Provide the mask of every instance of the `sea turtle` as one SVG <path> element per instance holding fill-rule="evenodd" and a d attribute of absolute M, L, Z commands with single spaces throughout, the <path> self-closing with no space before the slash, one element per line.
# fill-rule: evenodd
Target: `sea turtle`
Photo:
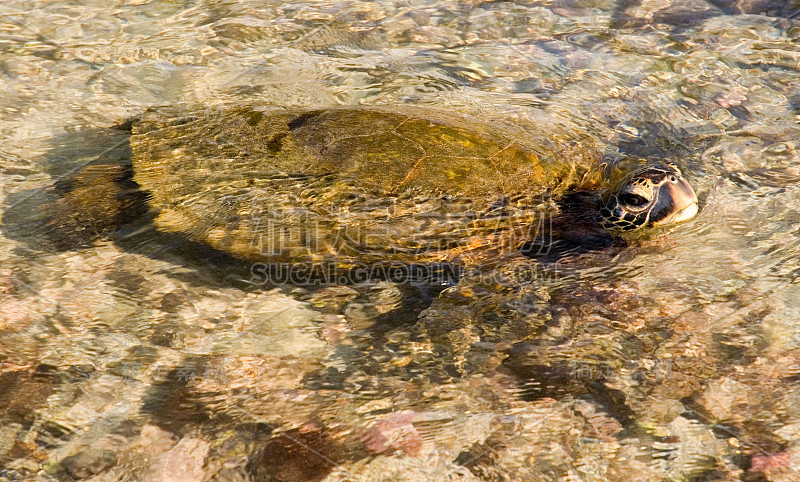
<path fill-rule="evenodd" d="M 684 221 L 697 213 L 697 197 L 676 167 L 667 164 L 639 166 L 627 174 L 608 168 L 592 143 L 549 126 L 512 125 L 419 107 L 340 107 L 312 110 L 278 110 L 249 106 L 189 111 L 164 108 L 149 110 L 122 126 L 130 129 L 131 165 L 93 165 L 61 183 L 62 197 L 51 211 L 51 223 L 66 220 L 89 232 L 103 232 L 148 210 L 158 231 L 179 234 L 252 263 L 333 263 L 340 268 L 373 263 L 475 263 L 501 251 L 520 250 L 535 253 L 579 251 L 592 246 L 608 246 L 623 238 L 628 231 Z"/>
<path fill-rule="evenodd" d="M 151 220 L 157 230 L 186 237 L 252 263 L 329 263 L 347 269 L 360 264 L 400 263 L 417 264 L 448 262 L 472 265 L 500 260 L 501 270 L 509 252 L 556 256 L 615 243 L 635 229 L 690 219 L 697 210 L 697 198 L 677 168 L 669 165 L 638 166 L 629 172 L 605 167 L 593 143 L 556 125 L 514 125 L 421 108 L 349 107 L 299 111 L 238 107 L 188 112 L 152 109 L 123 126 L 131 131 L 129 165 L 92 165 L 59 183 L 60 199 L 46 209 L 53 234 L 86 232 L 90 237 L 136 219 Z M 542 305 L 524 285 L 511 297 L 489 285 L 483 291 L 480 276 L 464 276 L 453 291 L 419 303 L 404 293 L 365 316 L 378 327 L 366 334 L 353 322 L 353 342 L 334 348 L 318 373 L 307 373 L 299 386 L 346 390 L 350 381 L 359 391 L 358 401 L 376 397 L 385 389 L 397 390 L 427 376 L 431 382 L 485 369 L 504 348 L 492 338 L 513 343 L 536 333 L 547 317 L 508 311 L 517 306 L 505 300 L 523 300 L 533 311 Z M 148 407 L 175 400 L 150 387 Z M 181 397 L 204 396 L 202 387 L 179 392 Z M 324 287 L 311 302 L 324 301 Z M 523 256 L 517 256 L 514 263 L 531 261 Z M 415 324 L 404 312 L 420 317 Z M 208 397 L 190 406 L 203 407 Z M 147 344 L 163 344 L 154 336 Z M 350 289 L 334 285 L 329 291 Z M 351 320 L 353 310 L 342 309 Z"/>

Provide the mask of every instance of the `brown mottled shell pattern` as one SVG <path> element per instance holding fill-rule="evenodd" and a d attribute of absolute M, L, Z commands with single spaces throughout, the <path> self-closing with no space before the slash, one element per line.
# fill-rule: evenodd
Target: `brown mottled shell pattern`
<path fill-rule="evenodd" d="M 512 126 L 428 109 L 356 107 L 290 111 L 243 107 L 181 113 L 148 110 L 134 124 L 131 140 L 134 180 L 150 194 L 150 205 L 159 211 L 155 223 L 159 230 L 185 233 L 188 237 L 250 261 L 335 261 L 343 264 L 389 260 L 408 262 L 447 260 L 482 246 L 517 246 L 537 222 L 553 212 L 549 196 L 558 196 L 595 172 L 600 155 L 590 142 L 564 139 L 550 126 Z"/>

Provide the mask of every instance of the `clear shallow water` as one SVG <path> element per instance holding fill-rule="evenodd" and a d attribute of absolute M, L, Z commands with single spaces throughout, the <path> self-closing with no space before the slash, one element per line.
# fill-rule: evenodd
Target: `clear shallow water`
<path fill-rule="evenodd" d="M 106 480 L 188 479 L 379 480 L 737 479 L 795 480 L 799 469 L 798 358 L 798 168 L 798 11 L 797 2 L 672 0 L 661 2 L 128 2 L 4 2 L 0 8 L 0 184 L 5 212 L 35 209 L 51 183 L 96 158 L 122 156 L 120 141 L 105 129 L 154 104 L 221 105 L 238 102 L 310 107 L 344 104 L 427 104 L 497 120 L 547 122 L 598 139 L 610 160 L 633 156 L 678 162 L 702 198 L 697 219 L 612 259 L 597 258 L 553 272 L 521 265 L 523 275 L 498 283 L 470 278 L 447 290 L 380 283 L 340 287 L 247 289 L 237 264 L 139 232 L 63 251 L 10 228 L 7 215 L 0 243 L 0 477 L 16 479 L 97 477 Z"/>

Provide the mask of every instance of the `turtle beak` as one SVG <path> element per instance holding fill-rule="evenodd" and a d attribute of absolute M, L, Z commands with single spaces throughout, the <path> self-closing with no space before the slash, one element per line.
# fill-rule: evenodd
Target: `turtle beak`
<path fill-rule="evenodd" d="M 681 176 L 675 176 L 675 180 L 664 183 L 662 194 L 672 201 L 672 213 L 660 220 L 654 223 L 654 225 L 663 225 L 679 223 L 692 219 L 698 213 L 698 199 L 692 187 Z"/>

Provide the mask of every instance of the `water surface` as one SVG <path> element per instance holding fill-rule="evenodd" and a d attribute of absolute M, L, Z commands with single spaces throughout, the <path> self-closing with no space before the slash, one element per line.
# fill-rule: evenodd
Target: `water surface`
<path fill-rule="evenodd" d="M 610 480 L 762 480 L 795 480 L 800 470 L 799 350 L 800 158 L 797 152 L 800 93 L 800 3 L 763 0 L 454 2 L 450 1 L 300 2 L 151 1 L 34 2 L 8 0 L 0 6 L 0 186 L 4 213 L 0 252 L 0 479 L 40 480 L 96 477 L 100 480 L 162 480 L 179 473 L 182 480 Z M 23 218 L 47 202 L 48 187 L 86 164 L 125 157 L 125 134 L 107 129 L 154 105 L 220 107 L 234 103 L 314 108 L 336 105 L 422 105 L 512 123 L 546 122 L 597 141 L 610 163 L 633 157 L 679 164 L 701 197 L 701 211 L 695 220 L 622 253 L 549 268 L 516 261 L 448 287 L 374 281 L 344 286 L 251 287 L 242 282 L 248 271 L 233 259 L 148 232 L 124 233 L 67 249 L 26 230 Z"/>

